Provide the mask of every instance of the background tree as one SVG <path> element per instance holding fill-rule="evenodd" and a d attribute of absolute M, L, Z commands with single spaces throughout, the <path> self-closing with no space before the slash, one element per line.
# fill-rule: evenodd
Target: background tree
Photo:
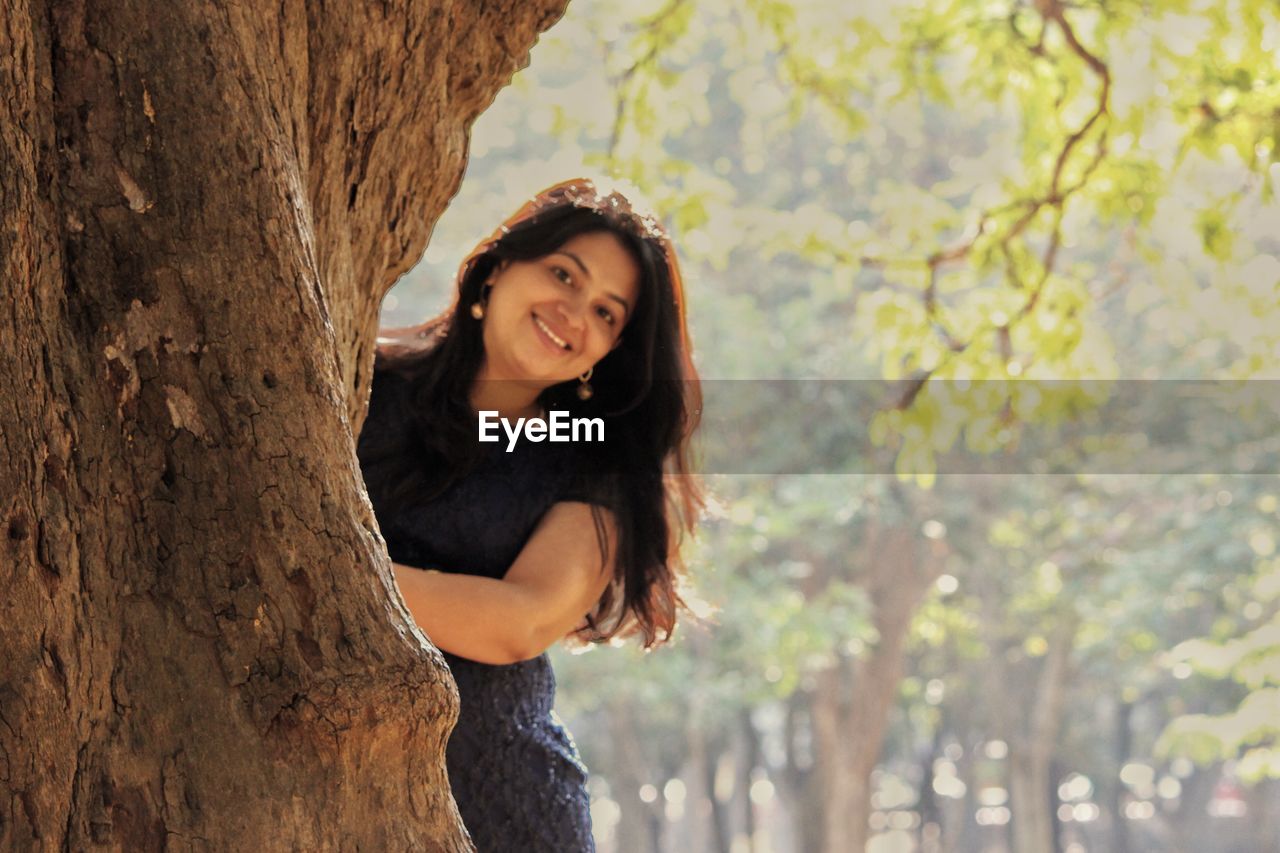
<path fill-rule="evenodd" d="M 363 416 L 380 302 L 394 279 L 415 262 L 462 174 L 471 123 L 525 58 L 535 35 L 560 15 L 564 2 L 515 3 L 243 4 L 3 0 L 0 9 L 0 274 L 6 308 L 0 321 L 0 445 L 5 499 L 0 622 L 0 845 L 8 849 L 156 849 L 164 847 L 467 848 L 444 774 L 443 747 L 458 701 L 446 669 L 399 603 L 352 448 Z"/>

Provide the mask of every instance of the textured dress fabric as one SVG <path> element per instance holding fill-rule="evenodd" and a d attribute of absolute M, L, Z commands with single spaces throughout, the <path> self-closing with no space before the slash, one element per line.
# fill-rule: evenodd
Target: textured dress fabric
<path fill-rule="evenodd" d="M 480 853 L 593 851 L 585 768 L 572 739 L 553 711 L 556 681 L 547 654 L 509 665 L 491 665 L 444 653 L 460 694 L 459 718 L 447 745 L 447 765 L 452 790 L 464 821 Z M 373 505 L 392 561 L 405 565 L 501 579 L 524 546 L 544 513 L 558 500 L 593 500 L 579 476 L 580 460 L 571 445 L 520 442 L 508 453 L 505 440 L 487 447 L 479 465 L 435 499 L 386 514 Z M 361 436 L 361 447 L 371 430 L 402 428 L 404 405 L 395 405 L 391 397 L 404 394 L 405 381 L 392 373 L 375 373 L 368 418 Z"/>

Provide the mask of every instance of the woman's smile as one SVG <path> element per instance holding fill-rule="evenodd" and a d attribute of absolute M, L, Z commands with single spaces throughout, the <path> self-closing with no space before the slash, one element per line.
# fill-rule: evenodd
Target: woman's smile
<path fill-rule="evenodd" d="M 570 343 L 553 329 L 551 325 L 544 320 L 536 313 L 532 314 L 534 326 L 539 338 L 558 355 L 563 355 L 573 349 Z"/>

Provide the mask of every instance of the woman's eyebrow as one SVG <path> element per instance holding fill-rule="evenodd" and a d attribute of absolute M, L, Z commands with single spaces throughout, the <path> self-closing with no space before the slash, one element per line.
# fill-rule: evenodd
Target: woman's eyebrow
<path fill-rule="evenodd" d="M 606 296 L 621 305 L 626 315 L 629 316 L 630 312 L 630 307 L 626 300 L 619 296 L 613 293 L 606 293 Z"/>
<path fill-rule="evenodd" d="M 592 277 L 590 271 L 580 257 L 575 253 L 561 249 L 557 253 L 567 256 L 574 261 L 588 279 Z M 606 293 L 607 296 L 620 304 L 629 317 L 630 312 L 630 305 L 625 299 L 613 293 Z"/>
<path fill-rule="evenodd" d="M 578 255 L 572 252 L 561 249 L 557 253 L 567 256 L 573 260 L 587 278 L 591 278 L 591 272 Z"/>

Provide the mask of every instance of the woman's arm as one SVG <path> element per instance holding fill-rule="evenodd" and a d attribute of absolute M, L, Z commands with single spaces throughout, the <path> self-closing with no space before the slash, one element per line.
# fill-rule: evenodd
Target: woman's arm
<path fill-rule="evenodd" d="M 507 664 L 535 657 L 579 625 L 612 579 L 617 532 L 612 512 L 603 510 L 610 559 L 602 565 L 590 504 L 560 501 L 549 509 L 503 579 L 429 571 L 392 563 L 396 581 L 414 619 L 438 648 L 456 655 L 489 664 Z"/>

